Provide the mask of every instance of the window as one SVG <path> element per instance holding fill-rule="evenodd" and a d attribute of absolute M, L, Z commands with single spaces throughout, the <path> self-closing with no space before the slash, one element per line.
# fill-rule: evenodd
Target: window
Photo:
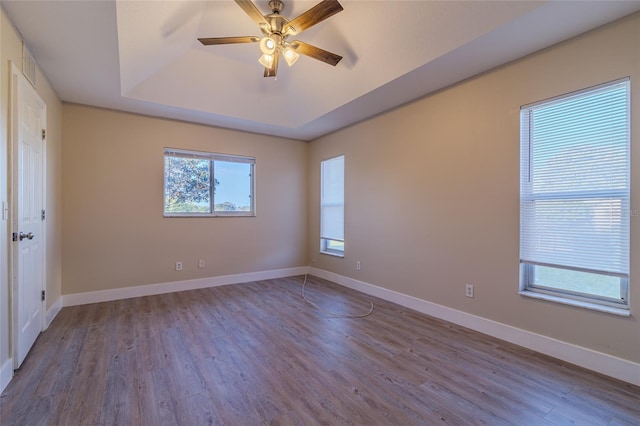
<path fill-rule="evenodd" d="M 521 288 L 522 294 L 610 311 L 628 310 L 630 191 L 630 117 L 629 80 L 626 79 L 527 106 L 521 108 L 521 157 L 520 242 Z M 601 306 L 620 308 L 612 310 Z"/>
<path fill-rule="evenodd" d="M 169 217 L 178 216 L 255 216 L 254 187 L 254 170 L 255 162 L 254 158 L 164 148 L 164 215 Z"/>
<path fill-rule="evenodd" d="M 321 162 L 321 246 L 320 251 L 323 253 L 344 256 L 344 156 L 334 157 Z"/>

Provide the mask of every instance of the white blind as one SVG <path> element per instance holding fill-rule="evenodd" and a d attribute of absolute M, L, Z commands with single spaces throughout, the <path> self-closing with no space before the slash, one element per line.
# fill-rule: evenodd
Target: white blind
<path fill-rule="evenodd" d="M 521 147 L 520 256 L 523 263 L 548 265 L 625 276 L 629 275 L 630 169 L 630 145 L 629 80 L 620 81 L 548 101 L 521 108 Z"/>
<path fill-rule="evenodd" d="M 344 241 L 344 156 L 339 156 L 334 158 L 322 161 L 321 166 L 321 238 L 342 241 Z"/>

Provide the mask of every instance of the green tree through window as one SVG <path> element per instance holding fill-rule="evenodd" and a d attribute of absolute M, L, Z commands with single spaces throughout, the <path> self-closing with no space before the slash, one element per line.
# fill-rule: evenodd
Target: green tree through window
<path fill-rule="evenodd" d="M 253 195 L 253 174 L 254 158 L 249 158 L 179 150 L 165 149 L 164 212 L 165 216 L 186 216 L 215 215 L 228 216 L 237 215 L 246 216 L 254 214 Z"/>
<path fill-rule="evenodd" d="M 165 178 L 165 212 L 210 212 L 211 185 L 210 187 L 211 178 L 210 161 L 196 158 L 183 158 L 172 156 L 165 156 L 165 170 L 169 170 Z M 213 192 L 219 183 L 215 178 L 213 181 Z"/>

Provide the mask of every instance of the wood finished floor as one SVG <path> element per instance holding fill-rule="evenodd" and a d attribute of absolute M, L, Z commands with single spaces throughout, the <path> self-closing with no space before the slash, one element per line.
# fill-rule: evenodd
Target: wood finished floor
<path fill-rule="evenodd" d="M 363 294 L 311 277 L 307 289 L 307 297 L 326 310 L 351 314 L 367 312 L 369 300 L 375 303 L 374 313 L 363 319 L 329 318 L 301 299 L 302 276 L 66 308 L 62 310 L 47 331 L 40 335 L 28 357 L 0 398 L 0 425 L 175 425 L 340 424 L 377 425 L 445 424 L 466 425 L 640 425 L 640 388 L 609 378 Z"/>

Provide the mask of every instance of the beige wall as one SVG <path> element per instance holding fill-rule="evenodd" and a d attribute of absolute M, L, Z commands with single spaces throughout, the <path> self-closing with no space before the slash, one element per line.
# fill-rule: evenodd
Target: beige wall
<path fill-rule="evenodd" d="M 63 242 L 63 293 L 68 294 L 302 266 L 307 265 L 307 166 L 308 144 L 302 142 L 71 104 L 65 104 L 63 111 L 64 146 L 63 151 L 64 170 L 63 179 L 64 206 L 63 221 L 65 235 Z M 163 218 L 163 147 L 170 147 L 256 157 L 256 199 L 257 217 Z M 184 269 L 180 273 L 174 270 L 176 261 L 183 261 Z M 204 269 L 197 269 L 198 258 L 207 261 Z"/>
<path fill-rule="evenodd" d="M 519 109 L 521 105 L 627 76 L 632 77 L 632 104 L 640 100 L 640 13 L 464 82 L 380 116 L 311 142 L 310 155 L 310 259 L 315 259 L 317 267 L 435 303 L 636 362 L 640 362 L 640 217 L 631 218 L 631 317 L 627 318 L 518 296 L 519 265 Z M 345 238 L 346 255 L 344 259 L 319 254 L 319 161 L 339 154 L 346 155 L 346 188 Z M 640 162 L 640 108 L 632 108 L 632 210 L 640 208 Z M 465 298 L 464 289 L 466 283 L 475 284 L 475 299 Z M 361 261 L 362 270 L 356 273 L 355 260 Z"/>
<path fill-rule="evenodd" d="M 47 186 L 47 213 L 46 226 L 47 238 L 46 257 L 47 309 L 60 300 L 61 288 L 61 175 L 62 145 L 61 122 L 62 105 L 42 71 L 38 68 L 36 90 L 47 106 L 46 174 Z M 9 202 L 7 190 L 10 183 L 8 172 L 8 154 L 10 145 L 7 122 L 10 105 L 9 100 L 10 60 L 20 69 L 22 65 L 22 39 L 7 17 L 3 9 L 1 9 L 0 24 L 0 141 L 0 201 Z M 7 238 L 11 231 L 9 221 L 0 220 L 0 367 L 11 357 L 10 333 L 11 327 L 9 266 L 8 262 L 11 245 Z"/>

